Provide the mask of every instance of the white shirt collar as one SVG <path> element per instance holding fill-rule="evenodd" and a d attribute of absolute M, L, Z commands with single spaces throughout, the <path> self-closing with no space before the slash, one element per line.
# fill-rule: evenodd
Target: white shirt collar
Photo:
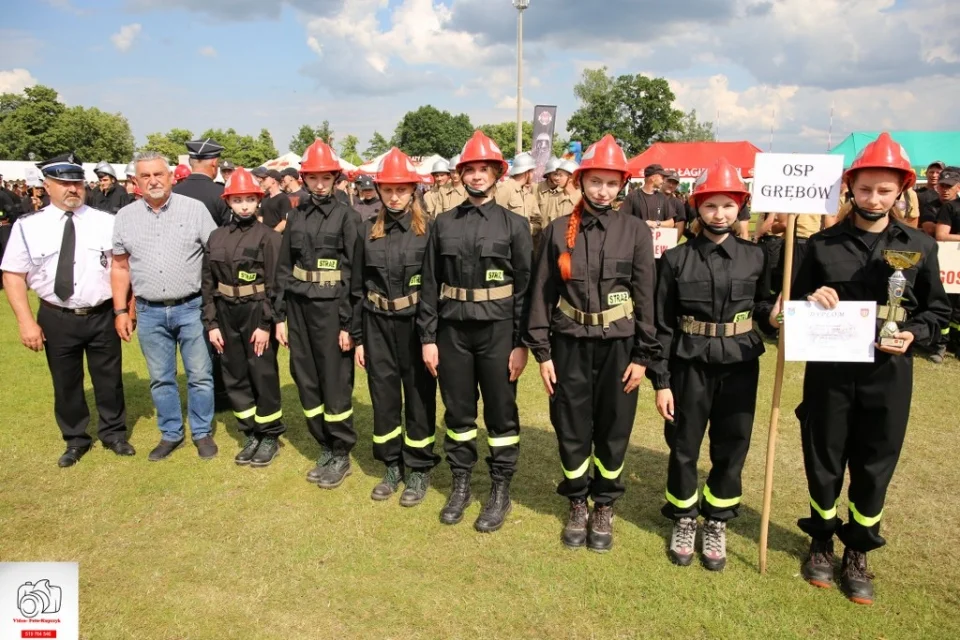
<path fill-rule="evenodd" d="M 54 215 L 59 219 L 65 219 L 65 210 L 59 208 L 51 203 L 43 210 L 50 215 Z M 82 204 L 81 206 L 73 210 L 74 212 L 74 216 L 78 216 L 83 214 L 89 208 L 86 204 Z"/>

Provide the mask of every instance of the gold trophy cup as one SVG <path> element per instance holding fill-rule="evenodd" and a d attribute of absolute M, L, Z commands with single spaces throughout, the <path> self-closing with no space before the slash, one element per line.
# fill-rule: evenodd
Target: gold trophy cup
<path fill-rule="evenodd" d="M 887 250 L 881 252 L 887 264 L 893 268 L 894 272 L 888 280 L 888 294 L 887 317 L 879 333 L 880 338 L 879 342 L 882 347 L 902 348 L 906 340 L 894 337 L 899 331 L 899 327 L 896 322 L 897 312 L 904 297 L 908 282 L 904 275 L 902 270 L 914 267 L 920 260 L 923 255 L 919 252 L 910 252 Z"/>

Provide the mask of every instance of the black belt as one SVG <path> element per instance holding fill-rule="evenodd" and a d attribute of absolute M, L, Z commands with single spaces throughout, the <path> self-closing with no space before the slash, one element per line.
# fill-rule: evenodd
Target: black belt
<path fill-rule="evenodd" d="M 112 299 L 93 307 L 75 308 L 68 308 L 54 304 L 40 298 L 40 304 L 58 312 L 79 316 L 85 316 L 104 312 L 112 308 Z"/>
<path fill-rule="evenodd" d="M 152 306 L 159 307 L 159 306 L 168 307 L 176 306 L 193 300 L 197 298 L 201 295 L 200 292 L 197 292 L 185 297 L 176 299 L 153 301 L 141 298 L 137 298 L 138 301 L 142 302 L 148 306 Z"/>

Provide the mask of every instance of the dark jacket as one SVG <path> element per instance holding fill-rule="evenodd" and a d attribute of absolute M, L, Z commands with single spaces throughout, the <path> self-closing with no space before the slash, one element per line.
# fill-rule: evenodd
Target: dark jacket
<path fill-rule="evenodd" d="M 214 221 L 219 226 L 225 225 L 230 221 L 232 213 L 222 197 L 224 186 L 215 182 L 208 176 L 195 172 L 182 181 L 177 183 L 173 188 L 173 192 L 188 197 L 201 201 L 205 205 Z"/>

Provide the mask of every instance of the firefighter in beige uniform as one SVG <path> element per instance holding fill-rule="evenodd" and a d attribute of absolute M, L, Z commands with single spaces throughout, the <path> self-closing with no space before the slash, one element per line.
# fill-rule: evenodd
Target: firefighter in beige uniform
<path fill-rule="evenodd" d="M 573 172 L 577 171 L 578 165 L 574 162 L 553 158 L 547 163 L 544 175 L 544 180 L 536 189 L 537 200 L 544 226 L 556 219 L 570 214 L 581 198 L 580 192 L 575 187 L 572 180 Z"/>
<path fill-rule="evenodd" d="M 459 175 L 455 170 L 450 170 L 450 180 L 441 188 L 440 192 L 442 207 L 441 211 L 447 211 L 456 208 L 465 202 L 467 198 L 467 192 L 463 185 Z M 449 167 L 455 167 L 460 159 L 460 155 L 456 155 L 449 161 Z"/>
<path fill-rule="evenodd" d="M 515 158 L 509 173 L 509 178 L 506 182 L 498 184 L 495 197 L 496 204 L 522 216 L 528 220 L 536 251 L 543 225 L 543 221 L 536 197 L 533 192 L 532 185 L 533 171 L 537 165 L 534 159 L 529 153 L 520 153 Z"/>
<path fill-rule="evenodd" d="M 427 214 L 433 218 L 449 208 L 445 206 L 443 192 L 450 180 L 450 171 L 449 164 L 446 160 L 440 159 L 433 164 L 431 171 L 431 175 L 434 181 L 433 187 L 424 194 L 423 200 Z"/>

